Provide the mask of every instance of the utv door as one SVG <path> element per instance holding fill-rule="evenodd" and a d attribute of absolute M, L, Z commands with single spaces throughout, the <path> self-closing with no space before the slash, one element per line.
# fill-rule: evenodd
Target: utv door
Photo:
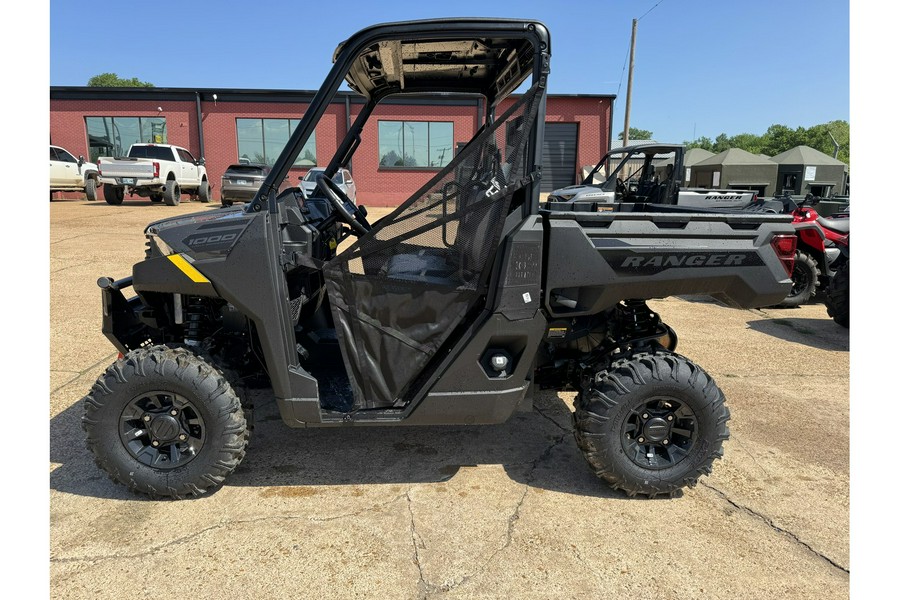
<path fill-rule="evenodd" d="M 491 268 L 512 201 L 523 202 L 515 193 L 531 180 L 523 158 L 544 90 L 536 84 L 469 144 L 428 183 L 346 251 L 336 257 L 325 268 L 327 287 L 344 361 L 354 393 L 354 409 L 399 406 L 431 360 L 484 302 Z M 517 127 L 507 129 L 504 124 L 515 119 Z"/>

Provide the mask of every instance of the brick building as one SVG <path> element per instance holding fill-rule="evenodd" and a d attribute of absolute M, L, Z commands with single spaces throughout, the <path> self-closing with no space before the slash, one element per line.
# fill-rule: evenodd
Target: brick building
<path fill-rule="evenodd" d="M 141 88 L 50 87 L 50 143 L 95 161 L 98 156 L 123 155 L 132 142 L 170 143 L 187 148 L 194 156 L 204 157 L 215 200 L 223 170 L 240 160 L 274 162 L 315 93 L 310 91 Z M 351 167 L 362 204 L 387 207 L 401 203 L 449 162 L 459 145 L 469 140 L 483 119 L 485 107 L 481 97 L 462 95 L 433 95 L 384 101 L 375 111 L 363 131 L 363 140 L 354 155 Z M 595 164 L 610 146 L 613 95 L 548 95 L 542 188 L 546 191 L 575 182 L 582 166 Z M 314 135 L 291 170 L 289 180 L 294 185 L 313 164 L 326 165 L 364 104 L 360 95 L 339 92 L 321 120 Z M 508 98 L 500 107 L 500 113 L 514 101 Z"/>

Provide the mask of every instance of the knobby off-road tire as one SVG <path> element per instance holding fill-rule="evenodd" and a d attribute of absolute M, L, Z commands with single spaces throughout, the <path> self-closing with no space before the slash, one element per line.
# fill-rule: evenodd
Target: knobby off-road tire
<path fill-rule="evenodd" d="M 179 204 L 181 199 L 181 192 L 179 184 L 175 180 L 171 180 L 166 183 L 163 197 L 166 204 L 170 206 L 175 206 Z"/>
<path fill-rule="evenodd" d="M 203 180 L 200 185 L 197 192 L 199 201 L 202 203 L 210 203 L 210 191 L 208 181 Z"/>
<path fill-rule="evenodd" d="M 97 200 L 97 181 L 92 178 L 88 178 L 85 182 L 85 193 L 87 201 L 93 201 Z"/>
<path fill-rule="evenodd" d="M 825 302 L 828 315 L 838 324 L 845 328 L 849 328 L 850 318 L 850 288 L 849 261 L 847 261 L 836 270 L 826 294 Z"/>
<path fill-rule="evenodd" d="M 723 455 L 722 444 L 730 435 L 726 424 L 731 415 L 724 403 L 724 395 L 709 375 L 693 362 L 677 354 L 660 351 L 652 354 L 640 354 L 614 362 L 609 368 L 587 379 L 575 402 L 574 427 L 577 444 L 594 473 L 613 487 L 631 496 L 679 496 L 683 487 L 694 487 L 700 476 L 711 472 L 712 463 Z"/>
<path fill-rule="evenodd" d="M 817 264 L 813 257 L 803 251 L 797 251 L 795 255 L 794 268 L 792 274 L 792 287 L 787 297 L 776 306 L 780 307 L 793 308 L 809 302 L 816 292 L 821 274 Z"/>
<path fill-rule="evenodd" d="M 220 370 L 187 349 L 155 346 L 133 351 L 115 362 L 99 378 L 83 401 L 85 411 L 82 420 L 88 448 L 93 453 L 96 464 L 116 481 L 135 491 L 155 497 L 178 498 L 201 495 L 221 485 L 227 476 L 237 468 L 245 454 L 249 433 L 239 397 Z"/>

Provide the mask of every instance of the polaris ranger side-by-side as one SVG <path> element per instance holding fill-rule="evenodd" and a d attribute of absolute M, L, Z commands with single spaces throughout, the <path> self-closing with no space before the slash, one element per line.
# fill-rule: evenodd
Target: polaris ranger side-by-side
<path fill-rule="evenodd" d="M 686 171 L 684 161 L 685 145 L 676 144 L 648 143 L 610 150 L 585 177 L 581 183 L 554 190 L 548 197 L 546 207 L 552 210 L 587 210 L 594 211 L 611 210 L 615 203 L 635 203 L 667 204 L 704 209 L 730 209 L 746 207 L 758 198 L 754 191 L 735 189 L 683 188 Z"/>
<path fill-rule="evenodd" d="M 541 211 L 539 186 L 551 39 L 545 25 L 527 20 L 449 19 L 376 25 L 359 32 L 337 47 L 332 69 L 255 198 L 244 207 L 218 209 L 159 221 L 148 226 L 146 256 L 125 279 L 101 278 L 104 332 L 123 355 L 101 375 L 84 400 L 87 443 L 101 468 L 130 489 L 157 497 L 197 496 L 219 486 L 245 457 L 250 410 L 242 404 L 241 383 L 251 378 L 269 385 L 284 422 L 291 427 L 502 423 L 518 410 L 529 410 L 534 387 L 579 390 L 574 418 L 577 442 L 595 474 L 631 495 L 674 494 L 709 471 L 728 434 L 724 395 L 705 371 L 675 351 L 676 334 L 644 301 L 676 294 L 711 294 L 744 307 L 772 304 L 787 294 L 795 237 L 788 216 L 698 213 L 633 204 L 607 213 Z M 489 106 L 480 129 L 445 168 L 386 217 L 372 223 L 330 178 L 352 158 L 377 103 L 391 95 L 432 92 L 479 93 Z M 367 101 L 309 196 L 300 188 L 276 190 L 344 80 Z M 357 238 L 347 249 L 336 252 L 347 235 Z M 512 94 L 528 81 L 525 93 Z"/>

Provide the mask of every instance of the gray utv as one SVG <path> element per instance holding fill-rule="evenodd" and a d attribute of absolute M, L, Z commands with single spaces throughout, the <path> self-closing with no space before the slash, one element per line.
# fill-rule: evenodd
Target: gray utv
<path fill-rule="evenodd" d="M 550 58 L 550 35 L 542 23 L 521 20 L 457 19 L 384 24 L 362 30 L 336 48 L 333 67 L 255 198 L 249 204 L 167 219 L 148 225 L 146 256 L 125 279 L 101 278 L 104 332 L 122 355 L 99 378 L 84 400 L 87 444 L 101 469 L 129 488 L 158 498 L 199 495 L 219 486 L 244 458 L 252 413 L 241 390 L 252 380 L 273 394 L 284 423 L 291 427 L 504 423 L 515 411 L 530 410 L 534 387 L 577 390 L 574 436 L 593 472 L 628 495 L 670 495 L 695 484 L 721 454 L 729 416 L 721 390 L 701 368 L 675 352 L 676 334 L 644 301 L 676 294 L 709 294 L 743 307 L 771 305 L 788 294 L 795 236 L 787 216 L 686 212 L 675 207 L 632 204 L 602 213 L 540 210 L 541 153 Z M 446 167 L 386 217 L 369 224 L 364 206 L 355 206 L 329 177 L 349 163 L 377 103 L 393 94 L 480 93 L 488 108 L 479 130 Z M 300 188 L 276 191 L 344 80 L 367 101 L 309 196 Z M 336 250 L 347 235 L 357 238 L 342 252 Z"/>

